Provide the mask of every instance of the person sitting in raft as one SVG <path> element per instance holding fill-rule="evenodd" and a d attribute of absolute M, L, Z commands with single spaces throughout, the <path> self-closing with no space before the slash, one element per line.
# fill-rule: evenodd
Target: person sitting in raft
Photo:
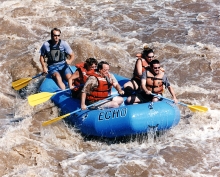
<path fill-rule="evenodd" d="M 40 61 L 44 73 L 48 73 L 49 69 L 49 73 L 53 78 L 56 82 L 59 87 L 63 90 L 65 89 L 65 84 L 63 83 L 62 76 L 63 76 L 67 77 L 64 79 L 68 80 L 72 73 L 69 67 L 69 65 L 73 62 L 74 58 L 74 54 L 68 43 L 65 41 L 60 39 L 61 31 L 61 30 L 57 28 L 53 28 L 51 31 L 51 40 L 45 41 L 40 50 Z M 69 55 L 69 59 L 65 59 L 67 55 Z M 45 59 L 46 57 L 47 59 L 47 64 L 46 66 Z"/>
<path fill-rule="evenodd" d="M 150 66 L 143 74 L 141 79 L 141 83 L 142 91 L 135 96 L 136 95 L 129 96 L 126 101 L 127 104 L 139 103 L 143 103 L 151 101 L 154 102 L 158 101 L 161 98 L 159 97 L 154 96 L 150 93 L 158 94 L 162 95 L 163 91 L 163 85 L 167 88 L 172 96 L 175 103 L 178 103 L 178 101 L 175 95 L 175 93 L 169 82 L 167 77 L 164 72 L 160 70 L 160 63 L 159 61 L 155 59 L 150 62 Z"/>
<path fill-rule="evenodd" d="M 111 95 L 111 89 L 113 85 L 120 95 L 123 95 L 124 93 L 116 79 L 113 74 L 109 73 L 109 64 L 105 61 L 101 61 L 100 63 L 99 61 L 96 71 L 90 76 L 89 76 L 82 90 L 81 97 L 81 109 L 84 110 L 88 107 L 86 105 L 94 104 L 92 103 L 105 99 L 109 96 Z M 103 104 L 100 106 L 98 106 L 102 109 L 107 108 L 116 108 L 120 106 L 123 102 L 124 101 L 122 97 L 120 96 L 115 96 L 112 100 L 108 100 L 108 102 Z"/>
<path fill-rule="evenodd" d="M 80 98 L 81 96 L 81 91 L 88 77 L 95 72 L 95 70 L 97 67 L 98 61 L 94 58 L 89 58 L 84 62 L 82 62 L 75 65 L 77 69 L 71 76 L 68 80 L 69 88 L 71 89 L 72 93 L 72 97 L 76 98 Z"/>
<path fill-rule="evenodd" d="M 136 56 L 137 58 L 134 69 L 133 74 L 133 76 L 131 80 L 124 84 L 124 91 L 126 96 L 129 96 L 136 92 L 134 91 L 138 91 L 140 90 L 141 82 L 141 77 L 143 73 L 146 69 L 148 66 L 149 68 L 149 64 L 154 58 L 154 51 L 150 48 L 148 48 L 145 44 L 143 52 L 141 54 L 137 54 Z"/>

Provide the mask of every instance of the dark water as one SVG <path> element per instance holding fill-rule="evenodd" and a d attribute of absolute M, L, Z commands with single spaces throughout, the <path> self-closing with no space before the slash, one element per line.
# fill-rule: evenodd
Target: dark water
<path fill-rule="evenodd" d="M 24 1 L 16 0 L 12 1 L 1 1 L 0 42 L 0 98 L 0 126 L 1 130 L 0 149 L 0 176 L 10 177 L 15 176 L 22 177 L 59 176 L 116 176 L 120 177 L 127 176 L 168 176 L 194 177 L 203 176 L 220 176 L 220 153 L 219 149 L 220 143 L 219 99 L 220 49 L 220 12 L 218 0 L 183 0 L 179 1 L 175 0 L 157 1 L 129 0 L 117 1 L 113 0 L 97 1 L 41 0 Z M 136 53 L 141 52 L 144 43 L 154 49 L 156 57 L 161 63 L 166 72 L 179 100 L 187 104 L 206 106 L 210 110 L 206 113 L 193 113 L 186 107 L 180 105 L 181 119 L 179 125 L 155 139 L 153 134 L 148 136 L 120 143 L 114 143 L 110 141 L 96 140 L 86 140 L 74 129 L 66 126 L 62 121 L 46 127 L 41 126 L 42 121 L 57 117 L 59 110 L 50 102 L 33 107 L 29 106 L 25 97 L 36 92 L 39 85 L 44 77 L 33 80 L 23 92 L 14 91 L 11 87 L 11 82 L 21 78 L 31 77 L 41 72 L 41 66 L 39 60 L 39 50 L 43 42 L 50 38 L 50 30 L 54 27 L 61 28 L 62 32 L 61 38 L 67 41 L 71 46 L 75 54 L 74 64 L 89 57 L 93 57 L 110 62 L 112 71 L 127 77 L 131 77 Z M 165 96 L 170 98 L 170 94 L 166 91 Z"/>

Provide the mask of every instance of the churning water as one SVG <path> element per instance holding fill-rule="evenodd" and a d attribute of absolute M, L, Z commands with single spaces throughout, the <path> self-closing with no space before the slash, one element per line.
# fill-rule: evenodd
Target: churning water
<path fill-rule="evenodd" d="M 220 127 L 219 112 L 220 106 L 219 102 L 220 72 L 220 0 L 133 0 L 73 0 L 0 0 L 1 17 L 0 28 L 0 83 L 0 130 L 1 134 L 0 143 L 0 176 L 9 177 L 40 177 L 45 176 L 50 177 L 73 176 L 80 177 L 89 176 L 93 177 L 102 176 L 106 177 L 115 176 L 121 177 L 150 176 L 170 176 L 193 177 L 220 176 Z M 179 106 L 181 113 L 181 120 L 178 125 L 155 139 L 154 135 L 121 142 L 95 139 L 90 140 L 86 139 L 78 132 L 74 128 L 68 127 L 61 121 L 46 127 L 41 126 L 42 121 L 57 117 L 59 110 L 50 102 L 39 105 L 33 108 L 28 105 L 26 97 L 36 92 L 39 85 L 44 77 L 33 80 L 23 92 L 14 91 L 11 87 L 11 83 L 19 78 L 31 77 L 41 72 L 41 68 L 39 60 L 39 50 L 43 42 L 50 39 L 50 30 L 55 27 L 61 28 L 62 33 L 60 37 L 69 43 L 75 54 L 74 64 L 89 57 L 94 57 L 100 61 L 105 60 L 111 63 L 111 70 L 126 77 L 131 77 L 137 53 L 141 52 L 144 42 L 154 49 L 156 57 L 161 63 L 166 72 L 179 100 L 190 105 L 200 105 L 208 107 L 209 111 L 205 113 L 192 113 L 187 107 Z M 170 97 L 166 91 L 165 96 Z"/>

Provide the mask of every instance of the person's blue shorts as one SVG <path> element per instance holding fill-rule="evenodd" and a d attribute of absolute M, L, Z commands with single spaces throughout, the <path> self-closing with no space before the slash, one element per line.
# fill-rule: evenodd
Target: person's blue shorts
<path fill-rule="evenodd" d="M 56 72 L 59 72 L 62 76 L 66 76 L 68 74 L 73 74 L 69 67 L 70 66 L 65 63 L 67 62 L 62 62 L 64 63 L 55 64 L 48 66 L 48 72 L 51 76 L 52 75 Z"/>

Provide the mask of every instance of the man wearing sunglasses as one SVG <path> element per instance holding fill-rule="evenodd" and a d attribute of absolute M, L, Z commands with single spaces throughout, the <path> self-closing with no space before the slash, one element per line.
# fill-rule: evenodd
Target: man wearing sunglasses
<path fill-rule="evenodd" d="M 142 91 L 135 96 L 136 95 L 131 96 L 127 98 L 127 103 L 129 104 L 138 103 L 142 103 L 152 101 L 154 102 L 159 101 L 160 98 L 157 97 L 152 95 L 151 93 L 158 94 L 162 95 L 163 91 L 163 87 L 167 88 L 172 96 L 175 103 L 178 103 L 178 101 L 175 95 L 175 93 L 172 87 L 171 87 L 167 77 L 166 77 L 165 73 L 160 70 L 160 65 L 159 61 L 155 59 L 150 62 L 150 68 L 146 70 L 143 74 L 141 79 L 141 83 Z"/>
<path fill-rule="evenodd" d="M 44 42 L 40 50 L 40 60 L 43 70 L 44 73 L 49 73 L 55 80 L 58 86 L 63 90 L 65 89 L 65 84 L 63 83 L 62 76 L 63 78 L 64 76 L 67 81 L 69 79 L 72 73 L 69 67 L 69 65 L 73 62 L 74 58 L 74 54 L 68 43 L 65 41 L 60 39 L 61 30 L 57 28 L 53 28 L 51 31 L 51 39 L 48 41 Z M 47 65 L 45 62 L 45 58 L 47 58 Z M 68 55 L 68 60 L 67 58 Z"/>

